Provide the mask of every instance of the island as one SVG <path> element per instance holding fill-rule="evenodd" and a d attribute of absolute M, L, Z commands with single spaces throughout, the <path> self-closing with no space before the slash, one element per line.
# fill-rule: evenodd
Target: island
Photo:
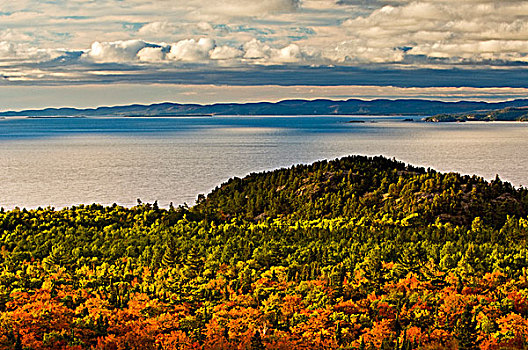
<path fill-rule="evenodd" d="M 422 119 L 427 122 L 454 122 L 477 121 L 528 121 L 528 107 L 509 107 L 504 109 L 480 111 L 471 113 L 454 113 L 440 114 Z"/>

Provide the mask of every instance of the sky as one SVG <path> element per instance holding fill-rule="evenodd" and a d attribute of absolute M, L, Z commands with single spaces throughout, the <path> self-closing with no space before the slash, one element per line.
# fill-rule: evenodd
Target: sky
<path fill-rule="evenodd" d="M 287 98 L 427 98 L 447 100 L 500 100 L 528 97 L 528 0 L 491 0 L 227 0 L 70 0 L 66 1 L 0 0 L 0 110 L 70 106 L 81 107 L 170 101 L 200 103 L 262 101 L 276 101 Z"/>

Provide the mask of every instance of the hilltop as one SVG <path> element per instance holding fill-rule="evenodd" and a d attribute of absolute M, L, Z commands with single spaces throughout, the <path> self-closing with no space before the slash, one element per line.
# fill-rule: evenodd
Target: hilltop
<path fill-rule="evenodd" d="M 477 176 L 464 176 L 454 173 L 440 173 L 430 169 L 419 168 L 382 157 L 370 157 L 354 156 L 330 161 L 323 161 L 308 165 L 299 165 L 291 168 L 249 175 L 243 179 L 235 178 L 212 191 L 203 202 L 199 203 L 192 211 L 217 219 L 242 218 L 248 220 L 282 217 L 310 220 L 321 218 L 356 217 L 388 218 L 397 221 L 413 215 L 413 225 L 427 226 L 434 223 L 436 219 L 454 224 L 469 225 L 477 216 L 494 226 L 501 226 L 507 215 L 528 216 L 528 190 L 517 189 L 498 178 L 490 183 Z"/>

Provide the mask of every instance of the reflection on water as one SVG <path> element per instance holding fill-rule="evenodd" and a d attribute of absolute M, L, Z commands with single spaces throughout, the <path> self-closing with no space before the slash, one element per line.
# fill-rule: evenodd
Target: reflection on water
<path fill-rule="evenodd" d="M 229 178 L 255 172 L 352 154 L 383 155 L 415 164 L 440 170 L 482 175 L 490 180 L 497 174 L 516 185 L 528 185 L 526 156 L 528 152 L 528 123 L 481 123 L 437 124 L 402 122 L 403 117 L 363 117 L 246 117 L 79 119 L 21 119 L 0 121 L 0 154 L 1 168 L 0 205 L 6 208 L 48 206 L 59 207 L 82 203 L 93 203 L 135 205 L 137 197 L 146 202 L 159 201 L 160 205 L 193 203 L 198 193 L 206 193 Z M 346 123 L 351 120 L 360 120 L 364 123 Z"/>

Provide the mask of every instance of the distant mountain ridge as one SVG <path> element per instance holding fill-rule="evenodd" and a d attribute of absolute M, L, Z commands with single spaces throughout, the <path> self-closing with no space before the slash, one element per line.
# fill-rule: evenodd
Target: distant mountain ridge
<path fill-rule="evenodd" d="M 246 103 L 222 103 L 207 105 L 194 104 L 162 103 L 147 105 L 134 104 L 130 105 L 84 109 L 70 108 L 49 108 L 37 110 L 29 110 L 0 112 L 0 116 L 4 117 L 15 116 L 38 117 L 91 117 L 162 116 L 180 116 L 253 115 L 405 115 L 428 116 L 441 114 L 462 113 L 501 109 L 512 107 L 528 107 L 528 99 L 520 99 L 496 103 L 467 101 L 447 102 L 434 100 L 412 99 L 399 99 L 393 100 L 387 99 L 365 100 L 356 99 L 336 100 L 319 99 L 317 100 L 285 100 L 274 103 L 268 102 Z"/>

